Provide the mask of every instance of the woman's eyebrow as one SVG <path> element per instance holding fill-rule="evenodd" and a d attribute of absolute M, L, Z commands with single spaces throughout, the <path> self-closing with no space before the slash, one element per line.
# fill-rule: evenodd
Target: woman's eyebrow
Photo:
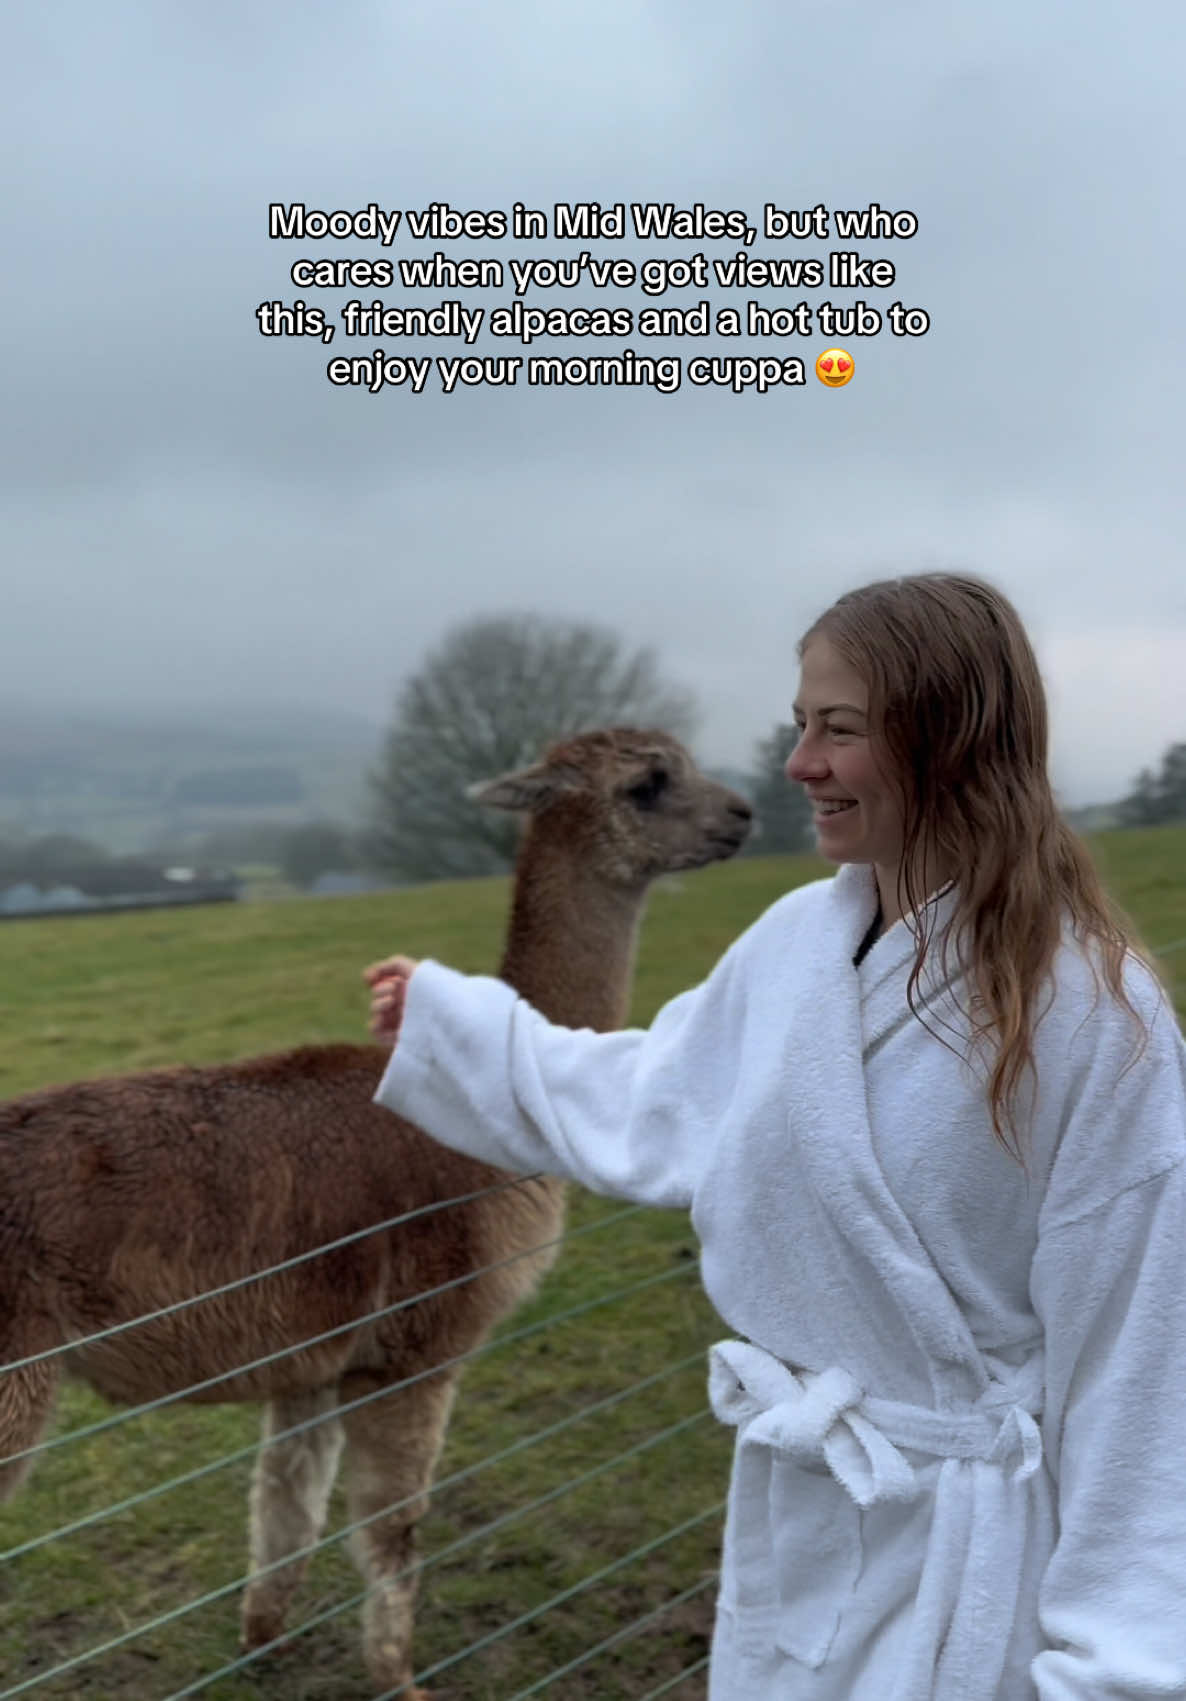
<path fill-rule="evenodd" d="M 854 705 L 845 703 L 839 703 L 823 707 L 816 712 L 820 715 L 826 715 L 839 710 L 846 710 L 853 713 L 864 716 L 866 712 Z M 791 710 L 795 714 L 801 714 L 804 712 L 800 703 L 794 703 Z"/>

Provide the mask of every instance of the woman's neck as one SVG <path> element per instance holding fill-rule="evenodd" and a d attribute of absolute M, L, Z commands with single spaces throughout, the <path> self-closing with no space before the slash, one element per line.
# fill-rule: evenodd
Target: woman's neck
<path fill-rule="evenodd" d="M 881 865 L 874 865 L 874 876 L 879 898 L 880 925 L 879 934 L 885 932 L 903 917 L 904 912 L 899 899 L 900 867 L 896 866 L 888 868 Z M 919 908 L 951 882 L 953 876 L 946 874 L 936 874 L 915 879 L 915 889 Z"/>

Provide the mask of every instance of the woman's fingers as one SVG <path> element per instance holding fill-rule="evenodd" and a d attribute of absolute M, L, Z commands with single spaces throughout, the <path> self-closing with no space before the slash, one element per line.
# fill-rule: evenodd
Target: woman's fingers
<path fill-rule="evenodd" d="M 372 999 L 369 1024 L 371 1033 L 376 1037 L 395 1039 L 402 1022 L 403 1003 L 402 989 L 398 995 L 383 995 Z"/>
<path fill-rule="evenodd" d="M 364 980 L 373 986 L 382 981 L 396 978 L 407 980 L 417 965 L 417 960 L 406 956 L 396 955 L 369 965 L 363 971 Z"/>
<path fill-rule="evenodd" d="M 414 959 L 397 956 L 369 966 L 364 972 L 364 977 L 371 986 L 369 1029 L 374 1037 L 395 1042 L 401 1026 L 408 980 L 417 965 Z"/>

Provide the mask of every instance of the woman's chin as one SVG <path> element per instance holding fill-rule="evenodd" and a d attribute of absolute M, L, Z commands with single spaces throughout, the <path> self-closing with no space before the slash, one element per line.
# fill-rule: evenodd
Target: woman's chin
<path fill-rule="evenodd" d="M 832 835 L 817 829 L 815 835 L 815 853 L 821 859 L 837 865 L 852 863 L 871 863 L 875 861 L 873 854 L 864 846 L 855 840 L 850 844 L 843 843 L 838 835 Z"/>

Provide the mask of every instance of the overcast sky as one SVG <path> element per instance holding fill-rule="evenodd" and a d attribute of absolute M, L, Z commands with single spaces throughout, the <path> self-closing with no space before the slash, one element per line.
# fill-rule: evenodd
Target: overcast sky
<path fill-rule="evenodd" d="M 798 634 L 843 589 L 889 573 L 948 567 L 982 572 L 1015 599 L 1034 636 L 1052 700 L 1055 786 L 1072 805 L 1115 795 L 1186 731 L 1186 574 L 1183 570 L 1182 6 L 1070 4 L 765 0 L 761 3 L 344 3 L 60 4 L 9 9 L 0 66 L 3 588 L 2 689 L 43 703 L 219 707 L 231 698 L 345 708 L 384 723 L 401 679 L 462 618 L 513 609 L 595 620 L 656 647 L 669 675 L 697 689 L 705 714 L 698 749 L 711 762 L 747 762 L 755 740 L 790 712 Z M 540 340 L 529 349 L 483 335 L 473 349 L 398 337 L 262 338 L 254 314 L 260 301 L 303 299 L 335 321 L 347 298 L 430 307 L 449 297 L 489 310 L 515 291 L 297 290 L 287 272 L 297 258 L 463 257 L 734 258 L 737 241 L 473 242 L 269 241 L 270 202 L 319 209 L 479 209 L 651 201 L 746 211 L 759 230 L 747 256 L 824 257 L 835 246 L 894 261 L 892 290 L 673 290 L 654 306 L 900 302 L 931 313 L 927 336 Z M 807 384 L 739 395 L 708 387 L 463 391 L 334 388 L 325 364 L 379 347 L 391 355 L 761 354 L 804 358 Z M 766 242 L 762 208 L 864 208 L 871 201 L 918 215 L 913 240 Z M 639 293 L 583 288 L 528 291 L 527 306 L 642 306 Z M 814 377 L 814 357 L 831 341 L 854 354 L 853 381 L 833 394 Z"/>

